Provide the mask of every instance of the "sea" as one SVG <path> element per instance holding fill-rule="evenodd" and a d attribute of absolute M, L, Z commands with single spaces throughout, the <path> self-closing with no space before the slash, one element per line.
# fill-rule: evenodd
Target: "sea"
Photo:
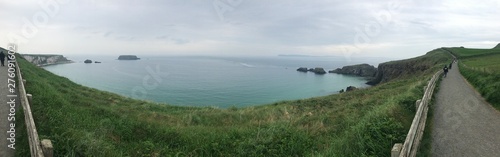
<path fill-rule="evenodd" d="M 117 60 L 118 56 L 65 56 L 69 59 L 75 61 L 75 63 L 46 66 L 43 68 L 57 75 L 65 77 L 78 84 L 122 95 L 128 97 L 179 106 L 208 106 L 220 108 L 237 107 L 243 107 L 268 104 L 286 100 L 293 100 L 337 94 L 339 90 L 344 89 L 348 86 L 354 86 L 360 88 L 369 88 L 366 78 L 338 74 L 328 73 L 324 75 L 318 75 L 311 72 L 306 73 L 295 71 L 300 67 L 323 67 L 327 71 L 347 65 L 366 63 L 377 66 L 378 64 L 388 60 L 383 58 L 353 58 L 347 59 L 343 57 L 280 56 L 264 57 L 221 57 L 199 56 L 138 56 L 141 60 Z M 82 63 L 86 59 L 102 62 L 88 64 Z"/>

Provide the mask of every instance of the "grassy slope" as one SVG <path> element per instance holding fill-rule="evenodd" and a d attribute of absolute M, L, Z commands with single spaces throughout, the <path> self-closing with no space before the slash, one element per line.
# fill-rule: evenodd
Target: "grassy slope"
<path fill-rule="evenodd" d="M 500 111 L 500 48 L 486 49 L 476 49 L 454 48 L 448 48 L 451 52 L 461 59 L 460 70 L 462 74 L 481 94 L 484 98 L 496 108 Z"/>
<path fill-rule="evenodd" d="M 356 156 L 387 156 L 393 144 L 404 140 L 414 114 L 414 101 L 420 98 L 423 93 L 422 88 L 433 73 L 450 60 L 447 54 L 434 50 L 418 60 L 434 60 L 440 63 L 429 70 L 370 88 L 341 94 L 293 101 L 287 101 L 266 105 L 238 109 L 234 108 L 225 109 L 179 107 L 136 100 L 78 85 L 65 78 L 54 75 L 21 59 L 18 60 L 24 76 L 27 80 L 27 91 L 34 95 L 33 112 L 41 138 L 50 138 L 54 144 L 56 156 L 167 156 L 171 155 L 190 156 Z M 17 149 L 17 156 L 27 156 L 30 152 L 25 149 Z M 28 148 L 21 142 L 19 148 Z M 21 137 L 20 141 L 26 141 Z"/>

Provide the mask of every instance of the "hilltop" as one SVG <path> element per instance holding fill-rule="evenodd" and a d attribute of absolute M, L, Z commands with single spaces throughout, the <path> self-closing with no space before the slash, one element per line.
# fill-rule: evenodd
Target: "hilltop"
<path fill-rule="evenodd" d="M 493 49 L 500 49 L 500 43 L 496 45 Z"/>
<path fill-rule="evenodd" d="M 386 156 L 395 141 L 403 141 L 409 128 L 415 111 L 414 102 L 423 95 L 422 88 L 433 73 L 452 59 L 444 50 L 436 49 L 423 56 L 406 60 L 389 62 L 379 68 L 377 76 L 382 79 L 373 87 L 335 95 L 290 101 L 286 101 L 244 108 L 219 109 L 210 107 L 182 107 L 137 100 L 79 85 L 66 78 L 55 75 L 20 58 L 18 61 L 27 82 L 27 91 L 34 95 L 32 110 L 40 136 L 53 140 L 56 156 L 168 156 L 172 155 L 189 156 Z M 29 156 L 29 148 L 26 144 L 27 138 L 21 134 L 16 156 Z M 18 118 L 22 120 L 22 114 L 17 114 Z M 19 132 L 27 132 L 20 127 Z"/>

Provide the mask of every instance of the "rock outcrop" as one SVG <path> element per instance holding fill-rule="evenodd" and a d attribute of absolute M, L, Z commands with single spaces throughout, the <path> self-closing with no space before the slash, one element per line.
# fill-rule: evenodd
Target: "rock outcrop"
<path fill-rule="evenodd" d="M 138 60 L 141 58 L 136 57 L 138 56 L 132 55 L 120 55 L 118 58 L 118 60 Z"/>
<path fill-rule="evenodd" d="M 375 77 L 376 71 L 377 73 L 377 68 L 374 67 L 374 66 L 367 64 L 357 64 L 359 65 L 355 65 L 345 66 L 341 68 L 338 68 L 334 70 L 329 71 L 329 73 L 333 73 L 342 74 L 359 76 L 364 77 Z"/>
<path fill-rule="evenodd" d="M 93 61 L 88 59 L 83 62 L 85 63 L 93 63 L 91 62 Z"/>
<path fill-rule="evenodd" d="M 314 72 L 316 74 L 326 74 L 326 72 L 323 68 L 317 67 L 315 68 L 314 68 L 312 72 Z"/>
<path fill-rule="evenodd" d="M 349 86 L 346 88 L 346 92 L 352 91 L 357 89 L 357 88 L 353 86 Z"/>
<path fill-rule="evenodd" d="M 302 72 L 312 72 L 316 74 L 326 74 L 326 72 L 323 68 L 319 67 L 307 69 L 306 67 L 301 67 L 297 69 L 297 71 Z"/>
<path fill-rule="evenodd" d="M 297 71 L 302 72 L 308 72 L 308 69 L 305 67 L 301 67 L 297 69 Z"/>
<path fill-rule="evenodd" d="M 72 63 L 74 62 L 70 60 L 69 60 L 62 55 L 46 55 L 38 54 L 40 55 L 32 54 L 22 54 L 22 57 L 28 61 L 29 62 L 34 64 L 38 66 L 44 66 L 57 64 Z"/>

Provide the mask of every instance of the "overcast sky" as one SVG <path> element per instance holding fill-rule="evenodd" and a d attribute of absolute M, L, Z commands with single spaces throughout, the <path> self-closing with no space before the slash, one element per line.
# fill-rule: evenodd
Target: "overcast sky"
<path fill-rule="evenodd" d="M 424 0 L 375 1 L 371 0 L 228 0 L 43 0 L 0 0 L 0 46 L 6 47 L 9 42 L 18 42 L 20 53 L 43 53 L 72 55 L 77 54 L 102 54 L 109 55 L 126 54 L 149 55 L 205 55 L 250 56 L 274 56 L 280 54 L 292 54 L 324 56 L 373 57 L 407 58 L 421 55 L 435 48 L 457 46 L 484 48 L 491 48 L 500 42 L 500 2 L 493 0 L 476 1 L 470 0 L 446 0 L 442 1 Z"/>

